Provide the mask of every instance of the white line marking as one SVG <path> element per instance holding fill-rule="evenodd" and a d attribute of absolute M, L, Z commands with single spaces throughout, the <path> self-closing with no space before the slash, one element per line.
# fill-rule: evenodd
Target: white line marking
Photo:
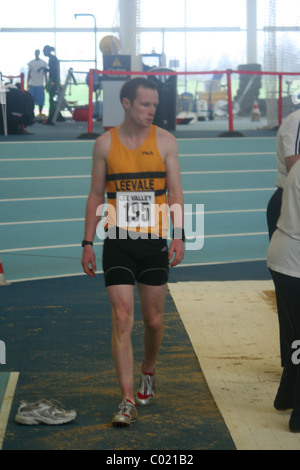
<path fill-rule="evenodd" d="M 81 247 L 81 244 L 68 244 L 64 245 L 60 245 L 42 246 L 29 247 L 10 249 L 4 250 L 0 250 L 0 253 L 9 253 L 16 252 L 29 251 L 44 250 L 53 249 L 68 248 Z M 98 242 L 100 243 L 94 243 L 94 246 L 101 245 L 104 243 L 102 242 Z"/>
<path fill-rule="evenodd" d="M 2 142 L 1 141 L 0 146 L 5 145 L 11 145 L 9 146 L 16 145 L 24 145 L 22 146 L 31 145 L 51 144 L 57 144 L 74 143 L 79 144 L 86 143 L 84 144 L 89 143 L 93 144 L 94 143 L 87 139 L 86 140 L 82 139 L 83 140 L 75 140 L 55 141 L 52 140 L 48 141 L 35 141 L 27 142 L 29 141 L 9 142 Z"/>
<path fill-rule="evenodd" d="M 249 213 L 266 212 L 266 208 L 262 208 L 260 209 L 249 209 L 229 210 L 225 210 L 209 211 L 203 210 L 205 211 L 199 211 L 185 212 L 185 215 L 191 215 L 202 214 L 206 215 L 219 214 L 226 214 L 245 213 Z"/>
<path fill-rule="evenodd" d="M 208 193 L 220 193 L 239 192 L 247 192 L 266 191 L 273 191 L 277 188 L 274 187 L 272 188 L 252 188 L 232 189 L 224 189 L 216 190 L 218 189 L 208 190 L 198 190 L 184 191 L 184 194 L 189 194 Z"/>
<path fill-rule="evenodd" d="M 204 153 L 206 154 L 195 153 L 187 154 L 189 153 L 182 154 L 178 154 L 179 158 L 192 157 L 202 157 L 229 156 L 275 156 L 277 152 L 273 151 L 275 152 L 248 152 L 228 153 Z"/>
<path fill-rule="evenodd" d="M 56 279 L 68 277 L 82 276 L 86 276 L 87 275 L 83 272 L 79 272 L 81 273 L 76 273 L 56 275 L 48 276 L 44 276 L 33 278 L 26 278 L 16 279 L 12 281 L 9 282 L 13 283 L 29 281 L 44 280 L 52 279 Z M 96 271 L 96 274 L 103 274 L 103 271 Z"/>
<path fill-rule="evenodd" d="M 54 223 L 69 222 L 81 222 L 85 220 L 85 218 L 81 218 L 59 219 L 38 220 L 20 221 L 0 222 L 0 226 L 4 226 L 34 224 Z M 259 209 L 248 209 L 230 210 L 208 211 L 199 211 L 185 212 L 185 215 L 190 215 L 203 214 L 207 215 L 224 214 L 249 213 L 266 212 L 266 208 Z"/>
<path fill-rule="evenodd" d="M 277 172 L 277 169 L 252 169 L 250 170 L 232 170 L 210 171 L 185 171 L 181 172 L 181 175 L 187 175 L 208 174 L 215 174 L 250 173 L 254 173 Z M 22 180 L 23 181 L 29 180 L 64 179 L 89 178 L 90 178 L 90 175 L 65 175 L 60 176 L 47 176 L 25 177 L 10 177 L 0 178 L 0 181 L 18 181 Z"/>
<path fill-rule="evenodd" d="M 222 234 L 208 235 L 204 235 L 204 239 L 207 238 L 218 238 L 231 237 L 235 237 L 254 236 L 268 235 L 268 232 L 252 232 L 250 233 L 238 233 Z M 200 238 L 202 238 L 201 236 Z"/>
<path fill-rule="evenodd" d="M 28 177 L 16 177 L 0 178 L 0 181 L 11 181 L 30 180 L 36 180 L 55 179 L 66 179 L 85 178 L 90 178 L 90 175 L 68 175 L 64 176 L 48 176 Z"/>
<path fill-rule="evenodd" d="M 200 174 L 223 174 L 242 173 L 255 173 L 276 172 L 279 170 L 275 169 L 251 169 L 249 170 L 227 170 L 199 171 L 183 171 L 182 170 L 181 175 Z"/>
<path fill-rule="evenodd" d="M 215 261 L 211 262 L 195 263 L 186 264 L 182 263 L 176 266 L 176 270 L 177 268 L 201 266 L 220 265 L 224 265 L 236 263 L 254 262 L 261 261 L 266 261 L 266 258 L 256 258 L 254 259 L 232 260 L 233 261 L 218 261 L 220 262 Z"/>
<path fill-rule="evenodd" d="M 19 248 L 0 250 L 0 253 L 11 253 L 16 252 L 31 251 L 44 250 L 53 249 L 81 247 L 81 244 L 70 244 L 66 245 L 60 245 L 42 246 L 38 246 Z M 204 235 L 204 239 L 213 238 L 220 238 L 239 237 L 243 237 L 250 236 L 248 237 L 257 236 L 264 236 L 268 234 L 268 232 L 250 232 L 248 233 L 238 233 L 220 234 Z M 201 236 L 189 237 L 193 239 L 198 238 L 202 239 L 203 237 L 201 234 Z M 98 243 L 94 243 L 94 246 L 103 245 L 103 241 Z M 187 240 L 190 238 L 186 236 Z"/>
<path fill-rule="evenodd" d="M 241 156 L 245 157 L 250 156 L 272 156 L 276 155 L 276 151 L 272 152 L 250 152 L 228 153 L 203 153 L 205 154 L 197 153 L 186 153 L 177 155 L 179 158 L 194 157 L 199 157 L 199 158 L 203 157 L 226 156 Z M 72 157 L 74 156 L 67 157 L 40 157 L 32 158 L 34 157 L 6 158 L 0 158 L 0 162 L 10 162 L 31 161 L 44 161 L 67 160 L 91 160 L 93 156 L 88 156 Z"/>
<path fill-rule="evenodd" d="M 71 199 L 80 199 L 84 198 L 85 199 L 89 196 L 85 195 L 79 195 L 77 196 L 57 196 L 49 197 L 29 198 L 20 198 L 4 199 L 0 199 L 0 202 L 14 202 L 33 201 L 52 200 Z"/>
<path fill-rule="evenodd" d="M 71 160 L 69 161 L 78 160 L 85 160 L 87 159 L 91 161 L 92 157 L 74 157 L 70 156 L 72 157 L 47 157 L 27 158 L 28 157 L 21 158 L 23 157 L 17 158 L 0 158 L 0 162 L 14 162 L 37 161 L 45 161 L 64 160 Z"/>
<path fill-rule="evenodd" d="M 0 451 L 2 448 L 4 439 L 10 412 L 12 404 L 15 391 L 19 376 L 19 372 L 11 372 L 4 397 L 0 413 Z"/>
<path fill-rule="evenodd" d="M 205 266 L 224 265 L 238 263 L 266 261 L 266 258 L 256 258 L 252 259 L 247 259 L 227 261 L 218 261 L 198 263 L 189 263 L 191 264 L 180 263 L 176 268 L 176 269 L 192 267 Z M 83 276 L 87 275 L 82 272 L 78 273 L 64 274 L 53 276 L 48 276 L 32 278 L 25 278 L 17 279 L 10 281 L 13 283 L 31 281 L 41 280 L 48 279 L 56 279 L 68 277 Z M 96 274 L 103 274 L 103 271 L 99 270 L 101 271 L 96 271 Z"/>
<path fill-rule="evenodd" d="M 201 190 L 183 191 L 184 194 L 190 194 L 221 193 L 238 192 L 242 192 L 271 191 L 275 191 L 275 187 L 270 188 L 256 188 L 234 189 L 230 189 L 216 190 L 218 189 L 210 190 Z M 31 198 L 20 198 L 4 199 L 0 199 L 0 202 L 12 202 L 35 201 L 50 200 L 71 199 L 82 198 L 87 199 L 88 195 L 74 196 L 55 196 Z"/>
<path fill-rule="evenodd" d="M 0 225 L 1 226 L 20 225 L 25 224 L 38 224 L 51 223 L 70 222 L 76 222 L 83 221 L 86 219 L 84 218 L 72 218 L 70 219 L 59 219 L 39 220 L 26 221 L 10 222 L 1 222 Z"/>
<path fill-rule="evenodd" d="M 29 141 L 7 142 L 0 142 L 0 146 L 9 145 L 21 145 L 25 146 L 46 144 L 60 144 L 62 145 L 66 143 L 83 144 L 89 144 L 93 145 L 93 142 L 89 139 L 74 140 L 71 139 L 69 140 L 60 141 L 62 140 L 55 141 L 55 140 L 46 141 L 48 140 L 42 141 L 33 141 L 27 142 Z M 242 142 L 251 141 L 260 141 L 264 140 L 275 141 L 277 136 L 263 136 L 261 137 L 244 137 Z M 177 140 L 182 141 L 197 141 L 201 142 L 206 141 L 211 142 L 211 138 L 207 137 L 196 137 L 192 138 L 188 137 L 178 137 Z M 237 142 L 236 137 L 224 137 L 224 142 L 232 141 Z M 222 138 L 218 138 L 218 141 L 222 141 Z"/>
<path fill-rule="evenodd" d="M 176 139 L 182 141 L 200 141 L 198 142 L 205 141 L 211 141 L 211 138 L 207 137 L 202 137 L 204 138 L 198 137 L 191 137 L 193 138 L 187 137 L 180 137 Z M 266 137 L 267 136 L 264 136 L 260 137 L 245 137 L 243 138 L 243 142 L 250 140 L 254 141 L 259 140 L 265 140 L 274 141 L 276 138 L 276 136 L 272 136 Z M 232 141 L 237 142 L 236 137 L 226 137 L 225 139 L 224 137 L 224 142 Z M 218 140 L 222 141 L 222 138 L 218 138 Z"/>

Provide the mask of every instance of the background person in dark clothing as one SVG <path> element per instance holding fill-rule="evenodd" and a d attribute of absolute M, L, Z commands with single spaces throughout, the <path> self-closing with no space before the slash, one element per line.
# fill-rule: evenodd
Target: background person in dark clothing
<path fill-rule="evenodd" d="M 49 72 L 48 79 L 47 90 L 49 94 L 49 112 L 47 122 L 47 124 L 51 124 L 52 120 L 55 110 L 55 105 L 54 96 L 58 93 L 60 86 L 60 64 L 55 54 L 55 49 L 47 44 L 43 50 L 44 55 L 49 58 L 48 67 L 48 74 Z"/>

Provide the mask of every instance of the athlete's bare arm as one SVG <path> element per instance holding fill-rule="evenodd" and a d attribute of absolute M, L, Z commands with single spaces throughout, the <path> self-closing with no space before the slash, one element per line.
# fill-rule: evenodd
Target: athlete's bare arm
<path fill-rule="evenodd" d="M 178 159 L 178 149 L 177 142 L 174 136 L 165 130 L 158 128 L 157 140 L 159 149 L 166 165 L 167 179 L 167 194 L 173 228 L 184 228 L 184 201 L 181 183 L 180 170 Z M 170 267 L 173 267 L 179 264 L 184 258 L 184 244 L 182 240 L 177 239 L 173 239 L 170 244 L 169 251 Z"/>
<path fill-rule="evenodd" d="M 106 163 L 110 147 L 110 134 L 108 131 L 96 140 L 93 151 L 93 159 L 91 181 L 91 185 L 86 207 L 85 227 L 84 240 L 93 241 L 95 236 L 97 225 L 101 219 L 100 215 L 96 215 L 97 209 L 100 205 L 104 204 L 105 198 L 106 167 Z M 86 245 L 83 249 L 82 260 L 83 271 L 92 277 L 95 277 L 96 266 L 94 250 L 91 245 Z"/>

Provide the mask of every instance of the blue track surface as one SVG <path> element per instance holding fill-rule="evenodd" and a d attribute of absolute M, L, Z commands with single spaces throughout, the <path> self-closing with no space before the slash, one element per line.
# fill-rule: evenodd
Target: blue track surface
<path fill-rule="evenodd" d="M 0 255 L 7 281 L 15 281 L 10 288 L 1 287 L 1 337 L 7 346 L 7 365 L 0 369 L 0 408 L 7 386 L 11 370 L 19 370 L 20 375 L 4 442 L 3 449 L 112 449 L 159 448 L 214 449 L 235 449 L 234 444 L 207 387 L 191 344 L 170 297 L 166 306 L 166 338 L 161 353 L 160 375 L 161 397 L 153 416 L 140 412 L 141 424 L 147 423 L 148 435 L 145 448 L 144 434 L 138 426 L 125 438 L 123 434 L 116 436 L 107 424 L 118 400 L 118 390 L 112 391 L 114 372 L 110 355 L 108 359 L 110 328 L 107 299 L 102 276 L 96 284 L 85 276 L 74 278 L 68 277 L 82 274 L 81 259 L 86 199 L 89 191 L 92 147 L 92 141 L 0 143 Z M 265 260 L 268 244 L 266 208 L 274 189 L 276 177 L 275 138 L 218 139 L 178 139 L 181 172 L 186 208 L 186 226 L 195 221 L 204 205 L 204 244 L 201 250 L 192 250 L 193 244 L 187 240 L 185 261 L 171 273 L 171 283 L 175 272 L 181 281 L 188 271 L 189 279 L 201 280 L 238 279 L 251 279 L 266 272 Z M 20 399 L 36 399 L 42 396 L 61 398 L 66 406 L 80 408 L 79 420 L 64 430 L 22 428 L 13 421 Z M 135 334 L 134 341 L 138 359 L 143 355 L 142 335 Z M 101 271 L 102 241 L 96 239 L 97 267 Z M 140 334 L 142 322 L 137 306 L 137 327 Z M 183 411 L 178 415 L 173 413 L 175 406 Z M 56 278 L 62 276 L 66 279 L 38 280 L 42 278 Z M 157 441 L 157 428 L 163 437 Z M 29 283 L 17 283 L 26 280 L 36 280 Z M 170 384 L 174 393 L 169 395 Z"/>
<path fill-rule="evenodd" d="M 89 191 L 93 141 L 0 143 L 0 254 L 7 280 L 14 281 L 81 274 L 81 240 L 83 236 L 86 199 Z M 186 208 L 186 225 L 195 224 L 197 205 L 204 205 L 204 247 L 193 251 L 192 242 L 188 241 L 185 259 L 182 266 L 261 260 L 265 260 L 268 243 L 266 219 L 266 207 L 274 189 L 276 178 L 275 138 L 178 139 L 179 155 Z M 96 240 L 97 268 L 101 271 L 102 240 Z"/>

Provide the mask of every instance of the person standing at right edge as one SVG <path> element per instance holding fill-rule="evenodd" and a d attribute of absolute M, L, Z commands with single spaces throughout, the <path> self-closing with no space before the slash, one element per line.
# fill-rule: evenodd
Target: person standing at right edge
<path fill-rule="evenodd" d="M 282 198 L 282 193 L 288 173 L 294 164 L 300 157 L 300 109 L 288 115 L 283 121 L 278 131 L 276 138 L 276 156 L 278 173 L 276 183 L 276 190 L 269 201 L 267 209 L 267 221 L 270 240 L 275 230 L 280 213 Z M 281 298 L 281 294 L 280 290 L 276 290 L 276 296 L 279 325 L 280 344 L 281 354 L 281 365 L 284 366 L 284 363 L 290 335 L 290 329 L 285 310 L 285 301 Z"/>
<path fill-rule="evenodd" d="M 267 256 L 267 264 L 270 270 L 275 286 L 275 290 L 279 293 L 284 308 L 285 320 L 289 325 L 290 336 L 287 340 L 287 347 L 282 376 L 274 404 L 275 409 L 282 411 L 292 409 L 289 426 L 291 432 L 300 432 L 300 367 L 299 363 L 300 331 L 300 161 L 298 160 L 292 167 L 287 177 L 283 192 L 281 211 L 276 230 L 273 234 L 270 243 Z"/>

